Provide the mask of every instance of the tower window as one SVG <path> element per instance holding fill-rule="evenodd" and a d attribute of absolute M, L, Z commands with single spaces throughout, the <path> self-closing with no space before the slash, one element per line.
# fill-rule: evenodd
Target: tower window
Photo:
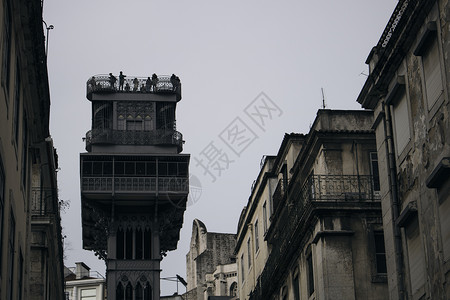
<path fill-rule="evenodd" d="M 143 129 L 143 124 L 142 120 L 127 120 L 126 125 L 126 129 L 129 131 L 142 131 Z"/>

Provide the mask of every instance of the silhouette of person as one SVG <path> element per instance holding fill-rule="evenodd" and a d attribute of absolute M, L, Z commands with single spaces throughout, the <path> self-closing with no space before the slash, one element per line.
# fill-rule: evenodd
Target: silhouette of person
<path fill-rule="evenodd" d="M 94 76 L 92 76 L 88 81 L 88 85 L 91 90 L 93 90 L 94 89 L 96 85 L 96 81 Z"/>
<path fill-rule="evenodd" d="M 128 81 L 125 86 L 125 91 L 128 92 L 130 91 L 130 84 L 129 86 Z"/>
<path fill-rule="evenodd" d="M 113 75 L 111 74 L 113 73 L 109 73 L 109 80 L 111 88 L 111 89 L 115 89 L 115 83 L 117 80 L 117 78 Z"/>
<path fill-rule="evenodd" d="M 152 83 L 152 79 L 151 81 L 150 77 L 148 77 L 145 84 L 145 88 L 146 92 L 150 92 L 151 87 Z"/>
<path fill-rule="evenodd" d="M 155 92 L 157 87 L 158 81 L 159 81 L 158 76 L 154 73 L 152 76 L 152 80 L 153 92 Z"/>
<path fill-rule="evenodd" d="M 133 91 L 137 91 L 139 86 L 139 80 L 136 78 L 134 78 L 133 81 Z"/>
<path fill-rule="evenodd" d="M 170 81 L 172 85 L 172 90 L 175 91 L 176 89 L 176 77 L 173 73 L 170 78 Z"/>
<path fill-rule="evenodd" d="M 126 76 L 127 75 L 123 75 L 123 73 L 124 72 L 120 71 L 119 78 L 119 90 L 123 90 L 124 80 Z"/>
<path fill-rule="evenodd" d="M 177 91 L 180 86 L 180 78 L 177 76 L 175 76 L 175 89 L 173 90 Z"/>

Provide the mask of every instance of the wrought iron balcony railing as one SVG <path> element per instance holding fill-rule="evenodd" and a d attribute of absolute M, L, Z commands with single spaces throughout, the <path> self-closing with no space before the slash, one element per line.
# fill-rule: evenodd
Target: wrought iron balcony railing
<path fill-rule="evenodd" d="M 189 188 L 189 181 L 187 177 L 82 177 L 81 182 L 81 191 L 87 193 L 91 192 L 110 193 L 114 192 L 119 193 L 134 192 L 153 193 L 157 191 L 162 192 L 188 192 Z"/>
<path fill-rule="evenodd" d="M 278 221 L 271 224 L 278 227 L 276 239 L 272 244 L 272 250 L 267 260 L 263 271 L 258 279 L 260 282 L 253 293 L 254 299 L 265 299 L 264 295 L 270 295 L 270 290 L 277 275 L 283 272 L 284 265 L 290 261 L 286 257 L 295 250 L 303 237 L 300 228 L 305 225 L 314 206 L 320 204 L 332 203 L 331 208 L 336 209 L 340 209 L 335 203 L 342 203 L 344 208 L 346 203 L 354 203 L 375 202 L 380 200 L 379 193 L 373 190 L 373 177 L 365 175 L 311 175 L 300 188 L 293 187 L 293 192 L 288 195 L 288 201 L 289 209 L 279 211 L 276 217 Z"/>
<path fill-rule="evenodd" d="M 182 151 L 183 139 L 181 132 L 173 130 L 163 130 L 141 131 L 118 130 L 108 129 L 94 129 L 87 132 L 85 141 L 86 143 L 86 150 L 90 152 L 92 144 L 104 144 L 127 145 L 176 145 L 180 153 Z"/>
<path fill-rule="evenodd" d="M 32 215 L 39 216 L 46 216 L 50 214 L 54 214 L 57 213 L 59 208 L 56 194 L 54 189 L 33 188 L 31 194 L 32 192 L 31 203 L 31 211 Z"/>
<path fill-rule="evenodd" d="M 308 178 L 301 190 L 300 198 L 303 203 L 310 201 L 356 201 L 379 200 L 379 193 L 373 189 L 374 185 L 373 177 L 369 175 L 313 175 L 308 177 Z"/>
<path fill-rule="evenodd" d="M 92 99 L 92 93 L 109 93 L 114 92 L 127 93 L 131 92 L 138 93 L 175 93 L 177 96 L 177 100 L 181 100 L 181 84 L 177 77 L 167 76 L 164 75 L 150 78 L 127 76 L 124 80 L 122 85 L 116 75 L 113 79 L 110 75 L 94 75 L 87 82 L 87 98 Z"/>

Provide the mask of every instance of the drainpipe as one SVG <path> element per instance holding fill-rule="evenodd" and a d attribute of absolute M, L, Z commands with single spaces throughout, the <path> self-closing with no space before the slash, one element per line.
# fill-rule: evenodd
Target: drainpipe
<path fill-rule="evenodd" d="M 404 299 L 405 293 L 404 282 L 402 245 L 401 232 L 399 227 L 395 222 L 399 215 L 399 204 L 397 184 L 397 176 L 394 145 L 393 138 L 392 124 L 390 110 L 390 106 L 382 102 L 383 111 L 385 115 L 383 119 L 384 126 L 385 146 L 385 150 L 388 155 L 387 164 L 391 207 L 392 211 L 392 219 L 394 234 L 394 240 L 395 262 L 398 268 L 397 275 L 399 299 Z"/>

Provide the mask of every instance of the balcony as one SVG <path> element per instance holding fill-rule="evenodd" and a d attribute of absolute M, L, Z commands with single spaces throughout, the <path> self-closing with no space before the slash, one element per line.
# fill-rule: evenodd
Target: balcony
<path fill-rule="evenodd" d="M 183 138 L 180 132 L 173 130 L 163 130 L 141 131 L 113 130 L 115 129 L 95 129 L 87 132 L 85 140 L 86 144 L 85 148 L 90 153 L 92 145 L 99 144 L 129 145 L 173 145 L 177 146 L 178 152 L 181 152 L 183 147 Z"/>
<path fill-rule="evenodd" d="M 136 193 L 151 193 L 162 192 L 166 193 L 170 192 L 181 193 L 187 193 L 189 189 L 189 183 L 188 178 L 184 177 L 82 177 L 81 182 L 81 191 L 84 193 L 125 193 L 129 192 Z"/>
<path fill-rule="evenodd" d="M 373 176 L 367 175 L 313 175 L 309 177 L 301 189 L 300 198 L 304 204 L 310 201 L 369 201 L 380 200 L 379 192 L 373 190 L 374 184 Z"/>
<path fill-rule="evenodd" d="M 159 76 L 150 78 L 127 76 L 124 80 L 123 85 L 120 85 L 119 81 L 116 77 L 116 80 L 110 78 L 110 75 L 94 75 L 87 82 L 87 98 L 92 101 L 92 93 L 137 93 L 172 94 L 176 94 L 177 100 L 181 100 L 181 84 L 179 80 L 170 76 Z"/>
<path fill-rule="evenodd" d="M 58 202 L 56 198 L 56 194 L 54 189 L 50 189 L 33 188 L 31 194 L 32 192 L 31 203 L 31 210 L 32 216 L 46 216 L 53 215 L 57 213 L 59 208 L 58 206 Z"/>
<path fill-rule="evenodd" d="M 276 211 L 278 207 L 284 198 L 285 196 L 285 188 L 284 180 L 282 179 L 280 179 L 276 187 L 272 197 L 273 201 L 273 210 Z"/>
<path fill-rule="evenodd" d="M 269 241 L 272 245 L 272 250 L 267 260 L 263 271 L 258 279 L 258 283 L 253 295 L 254 299 L 265 299 L 264 295 L 270 295 L 270 289 L 274 286 L 273 282 L 277 279 L 277 274 L 283 273 L 290 260 L 289 256 L 297 251 L 306 230 L 308 230 L 309 222 L 317 210 L 328 210 L 343 211 L 349 209 L 374 209 L 381 210 L 380 197 L 379 193 L 373 189 L 374 183 L 373 177 L 368 175 L 310 175 L 302 185 L 293 186 L 292 192 L 287 195 L 289 208 L 287 209 L 275 211 L 274 219 L 267 235 L 271 235 Z M 282 181 L 280 181 L 274 193 L 274 199 L 276 195 L 282 195 Z"/>

